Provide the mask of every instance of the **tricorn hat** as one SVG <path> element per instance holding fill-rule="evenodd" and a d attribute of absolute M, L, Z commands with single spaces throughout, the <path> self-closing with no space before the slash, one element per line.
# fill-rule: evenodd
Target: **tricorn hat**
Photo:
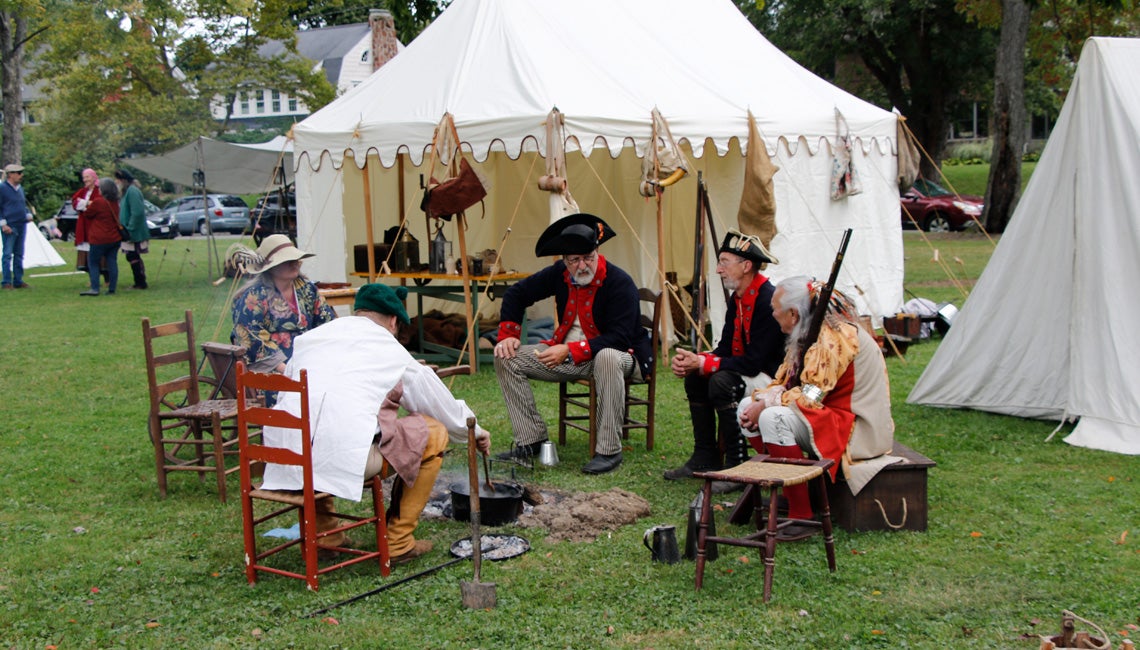
<path fill-rule="evenodd" d="M 617 235 L 601 218 L 590 214 L 579 213 L 564 217 L 550 225 L 539 238 L 535 247 L 535 256 L 542 257 L 560 255 L 584 255 L 592 252 L 603 243 Z"/>
<path fill-rule="evenodd" d="M 718 252 L 726 252 L 734 254 L 759 264 L 769 263 L 778 264 L 777 258 L 769 252 L 758 237 L 754 235 L 747 235 L 735 230 L 729 230 Z"/>

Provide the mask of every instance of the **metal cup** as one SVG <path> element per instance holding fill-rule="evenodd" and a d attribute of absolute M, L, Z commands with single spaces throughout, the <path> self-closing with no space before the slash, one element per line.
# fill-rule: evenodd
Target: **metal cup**
<path fill-rule="evenodd" d="M 556 449 L 552 441 L 547 440 L 541 444 L 539 452 L 539 463 L 545 466 L 556 466 L 559 462 Z"/>

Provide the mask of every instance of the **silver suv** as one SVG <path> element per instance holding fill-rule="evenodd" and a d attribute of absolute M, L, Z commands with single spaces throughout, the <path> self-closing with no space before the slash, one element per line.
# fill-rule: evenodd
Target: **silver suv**
<path fill-rule="evenodd" d="M 209 214 L 209 227 L 216 233 L 222 232 L 245 233 L 250 227 L 250 211 L 244 200 L 237 196 L 225 194 L 208 194 L 205 199 L 200 195 L 193 195 L 179 198 L 172 201 L 162 210 L 162 214 L 172 216 L 180 233 L 184 235 L 189 235 L 197 232 L 204 235 L 208 233 L 206 215 Z"/>

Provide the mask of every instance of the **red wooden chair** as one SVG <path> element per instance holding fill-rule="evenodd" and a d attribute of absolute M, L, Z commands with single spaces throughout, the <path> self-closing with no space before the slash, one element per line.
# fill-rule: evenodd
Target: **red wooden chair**
<path fill-rule="evenodd" d="M 309 589 L 317 591 L 319 575 L 362 562 L 377 561 L 382 576 L 389 576 L 390 566 L 381 475 L 366 480 L 372 499 L 372 515 L 358 516 L 342 513 L 335 514 L 347 523 L 319 534 L 316 530 L 316 501 L 333 495 L 313 490 L 312 444 L 307 371 L 301 370 L 299 381 L 275 374 L 268 375 L 245 371 L 244 362 L 237 362 L 238 439 L 241 458 L 242 513 L 247 581 L 255 584 L 259 571 L 305 580 Z M 322 567 L 318 566 L 317 539 L 364 526 L 374 526 L 376 550 L 371 551 L 347 547 L 334 548 L 345 560 Z M 303 487 L 297 490 L 263 490 L 253 485 L 253 466 L 262 462 L 302 467 Z M 300 522 L 300 537 L 258 551 L 258 526 L 295 512 Z M 251 442 L 250 428 L 266 426 L 295 430 L 300 439 L 301 452 Z M 299 417 L 282 410 L 267 408 L 247 398 L 251 391 L 299 392 L 301 412 Z M 304 574 L 283 567 L 283 561 L 270 566 L 266 560 L 293 546 L 299 546 L 304 564 Z M 273 511 L 258 516 L 254 510 L 257 501 L 272 503 Z"/>

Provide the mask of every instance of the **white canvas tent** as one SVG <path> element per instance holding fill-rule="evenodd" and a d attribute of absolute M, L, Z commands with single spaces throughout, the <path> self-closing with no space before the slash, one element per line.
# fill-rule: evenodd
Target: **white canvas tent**
<path fill-rule="evenodd" d="M 25 246 L 23 261 L 23 268 L 28 269 L 40 267 L 52 267 L 66 264 L 65 261 L 51 245 L 34 223 L 28 223 L 26 227 Z M 4 237 L 0 232 L 0 243 Z"/>
<path fill-rule="evenodd" d="M 201 136 L 196 140 L 165 154 L 124 160 L 123 163 L 163 179 L 189 187 L 195 186 L 194 172 L 201 169 L 205 175 L 206 187 L 213 192 L 235 194 L 255 194 L 264 193 L 276 187 L 274 173 L 279 164 L 284 167 L 287 183 L 293 176 L 293 142 L 282 135 L 264 143 L 242 144 L 230 143 Z"/>
<path fill-rule="evenodd" d="M 936 353 L 909 396 L 910 403 L 969 408 L 1025 417 L 1055 419 L 1079 417 L 1079 424 L 1065 440 L 1071 444 L 1129 454 L 1140 454 L 1140 401 L 1135 390 L 1140 383 L 1140 342 L 1134 332 L 1140 317 L 1135 282 L 1140 275 L 1140 195 L 1140 88 L 1140 39 L 1091 38 L 1083 48 L 1072 87 L 1036 169 L 997 249 Z"/>
<path fill-rule="evenodd" d="M 769 271 L 776 278 L 802 272 L 825 277 L 844 228 L 856 229 L 840 285 L 855 296 L 868 314 L 890 313 L 901 304 L 902 258 L 895 153 L 896 116 L 851 96 L 804 70 L 764 39 L 728 0 L 456 0 L 406 49 L 359 86 L 294 127 L 300 244 L 318 254 L 306 262 L 306 274 L 324 281 L 344 281 L 352 271 L 351 245 L 365 243 L 365 196 L 370 197 L 375 233 L 407 219 L 426 259 L 426 227 L 418 206 L 434 130 L 446 112 L 452 115 L 465 150 L 492 185 L 483 210 L 469 210 L 468 250 L 497 249 L 509 225 L 512 231 L 502 254 L 508 268 L 530 272 L 549 262 L 533 258 L 533 243 L 552 218 L 548 194 L 535 186 L 545 170 L 546 118 L 555 107 L 564 115 L 569 187 L 581 210 L 602 216 L 619 234 L 602 252 L 645 286 L 658 286 L 656 206 L 637 194 L 642 157 L 651 141 L 652 110 L 658 108 L 692 163 L 692 175 L 666 190 L 664 210 L 665 268 L 678 271 L 682 285 L 692 273 L 696 171 L 707 181 L 720 234 L 734 225 L 741 193 L 749 109 L 755 116 L 769 152 L 780 169 L 775 178 L 779 233 L 772 246 L 782 263 Z M 837 141 L 837 111 L 847 122 L 864 191 L 839 202 L 828 197 L 832 147 Z"/>

